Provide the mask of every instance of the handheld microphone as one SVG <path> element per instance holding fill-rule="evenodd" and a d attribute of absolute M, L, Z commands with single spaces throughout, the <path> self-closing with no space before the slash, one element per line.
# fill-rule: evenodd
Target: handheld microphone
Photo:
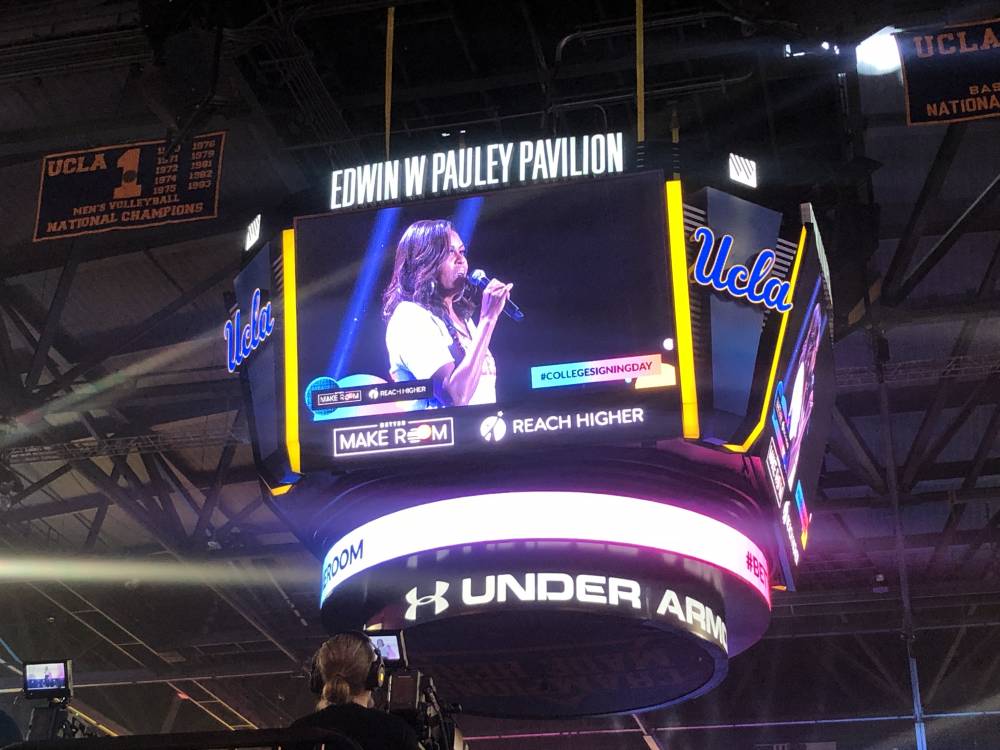
<path fill-rule="evenodd" d="M 490 278 L 482 269 L 476 269 L 470 275 L 466 277 L 466 283 L 471 286 L 481 291 L 489 284 Z M 508 317 L 515 321 L 521 321 L 525 318 L 524 314 L 516 304 L 508 298 L 505 304 L 503 311 Z"/>

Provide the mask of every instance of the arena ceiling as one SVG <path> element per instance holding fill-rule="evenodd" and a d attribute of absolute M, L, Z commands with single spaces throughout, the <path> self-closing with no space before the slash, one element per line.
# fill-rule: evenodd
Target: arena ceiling
<path fill-rule="evenodd" d="M 0 609 L 0 705 L 25 721 L 27 707 L 14 703 L 17 659 L 64 654 L 76 660 L 79 711 L 117 733 L 280 726 L 310 709 L 301 666 L 323 638 L 316 602 L 317 565 L 255 477 L 237 383 L 226 374 L 219 333 L 247 222 L 260 211 L 308 197 L 331 167 L 381 158 L 384 145 L 384 48 L 387 3 L 373 0 L 210 2 L 53 0 L 0 3 Z M 805 199 L 816 205 L 832 269 L 836 315 L 837 404 L 810 543 L 794 592 L 777 593 L 772 627 L 764 641 L 734 661 L 723 687 L 692 703 L 642 716 L 546 723 L 463 719 L 462 726 L 481 748 L 528 748 L 753 747 L 757 742 L 836 741 L 839 748 L 912 746 L 911 660 L 917 665 L 932 747 L 973 747 L 971 737 L 999 731 L 1000 543 L 1000 215 L 995 198 L 1000 170 L 996 120 L 907 129 L 898 77 L 857 77 L 852 46 L 883 26 L 993 17 L 989 3 L 873 2 L 656 2 L 646 1 L 646 137 L 664 141 L 678 128 L 685 169 L 707 175 L 729 150 L 754 156 L 761 163 L 762 199 L 792 209 Z M 471 144 L 536 135 L 635 129 L 633 3 L 620 0 L 492 3 L 400 0 L 396 3 L 391 138 L 393 153 L 404 155 L 459 141 Z M 211 221 L 32 243 L 41 155 L 184 132 L 227 131 L 219 216 Z M 47 560 L 61 565 L 44 580 L 3 580 L 3 570 Z M 142 565 L 153 561 L 177 573 L 172 583 L 157 583 Z M 809 53 L 786 58 L 786 43 Z M 824 40 L 842 53 L 823 54 Z"/>

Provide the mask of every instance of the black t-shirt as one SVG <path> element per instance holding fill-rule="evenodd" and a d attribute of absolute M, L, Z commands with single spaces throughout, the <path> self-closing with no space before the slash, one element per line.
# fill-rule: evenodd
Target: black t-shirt
<path fill-rule="evenodd" d="M 354 703 L 333 705 L 299 719 L 293 723 L 291 727 L 315 727 L 331 729 L 341 732 L 360 744 L 364 750 L 420 750 L 416 734 L 408 724 L 398 717 L 381 711 L 364 707 Z"/>

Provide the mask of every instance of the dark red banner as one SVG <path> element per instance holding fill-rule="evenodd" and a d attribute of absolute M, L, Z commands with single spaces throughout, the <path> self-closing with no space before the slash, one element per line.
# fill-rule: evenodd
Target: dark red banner
<path fill-rule="evenodd" d="M 125 144 L 47 155 L 42 160 L 34 241 L 38 241 L 120 230 L 215 218 L 218 210 L 218 198 L 225 132 L 214 132 L 193 137 L 168 154 L 166 140 Z"/>

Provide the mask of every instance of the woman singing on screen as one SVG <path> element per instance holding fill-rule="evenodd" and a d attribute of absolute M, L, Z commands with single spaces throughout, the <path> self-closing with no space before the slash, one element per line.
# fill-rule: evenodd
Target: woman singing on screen
<path fill-rule="evenodd" d="M 475 306 L 468 296 L 466 281 L 468 268 L 464 243 L 449 221 L 438 219 L 413 222 L 404 232 L 396 250 L 393 275 L 383 296 L 383 315 L 387 322 L 386 340 L 391 376 L 394 381 L 429 380 L 433 382 L 434 398 L 417 402 L 416 409 L 496 402 L 496 363 L 489 349 L 490 339 L 513 286 L 493 279 L 483 291 L 478 324 L 471 319 Z"/>

